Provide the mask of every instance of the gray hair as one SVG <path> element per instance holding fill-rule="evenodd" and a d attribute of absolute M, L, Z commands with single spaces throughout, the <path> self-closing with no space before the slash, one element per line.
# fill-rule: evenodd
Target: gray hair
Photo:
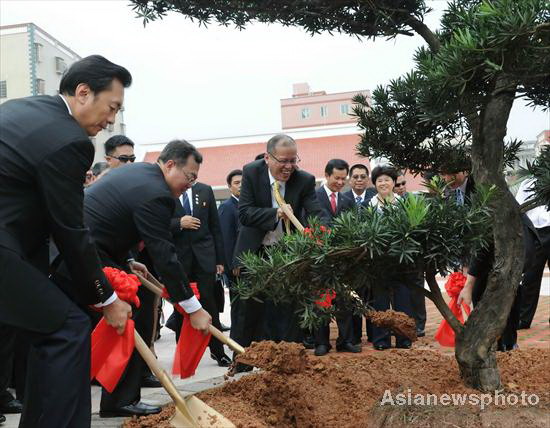
<path fill-rule="evenodd" d="M 293 138 L 285 134 L 277 134 L 269 139 L 267 143 L 267 153 L 273 153 L 278 146 L 287 147 L 295 147 L 296 143 Z"/>

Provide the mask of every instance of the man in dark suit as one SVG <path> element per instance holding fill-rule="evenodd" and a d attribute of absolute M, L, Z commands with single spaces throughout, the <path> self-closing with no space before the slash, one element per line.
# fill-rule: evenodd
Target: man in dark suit
<path fill-rule="evenodd" d="M 377 193 L 374 187 L 370 186 L 369 170 L 365 164 L 354 164 L 349 171 L 349 182 L 351 189 L 343 194 L 353 201 L 358 206 L 368 207 L 370 201 Z M 363 317 L 359 315 L 352 315 L 354 344 L 361 344 L 362 332 L 362 321 Z M 358 293 L 364 301 L 368 302 L 370 298 L 370 293 L 366 287 L 358 291 Z M 372 326 L 370 320 L 365 318 L 366 325 L 367 339 L 371 342 L 372 334 Z"/>
<path fill-rule="evenodd" d="M 197 281 L 200 297 L 200 303 L 212 318 L 212 323 L 216 328 L 221 329 L 216 294 L 217 290 L 216 275 L 223 273 L 224 269 L 223 241 L 214 194 L 212 188 L 205 184 L 198 182 L 181 195 L 176 204 L 176 209 L 171 228 L 179 258 L 190 281 Z M 225 354 L 223 344 L 217 339 L 212 337 L 209 344 L 212 359 L 216 361 L 219 366 L 226 367 L 230 365 L 231 361 Z M 178 340 L 183 319 L 179 312 L 174 311 L 169 320 L 176 333 L 176 340 Z"/>
<path fill-rule="evenodd" d="M 220 221 L 220 225 L 224 242 L 225 260 L 224 272 L 228 280 L 231 302 L 231 325 L 234 325 L 235 319 L 238 309 L 238 304 L 233 287 L 235 280 L 233 273 L 233 267 L 234 252 L 240 226 L 238 214 L 238 206 L 240 194 L 242 178 L 242 170 L 236 169 L 229 173 L 226 180 L 231 196 L 219 206 L 218 212 Z"/>
<path fill-rule="evenodd" d="M 340 190 L 345 186 L 349 168 L 348 163 L 340 159 L 332 159 L 327 164 L 325 168 L 325 173 L 326 183 L 316 191 L 317 198 L 326 217 L 331 219 L 331 221 L 342 213 L 355 207 L 354 201 L 343 195 Z M 342 352 L 352 352 L 357 353 L 361 351 L 361 347 L 357 344 L 353 344 L 353 334 L 352 313 L 339 305 L 337 296 L 335 304 L 337 308 L 337 314 L 336 318 L 337 322 L 339 335 L 336 342 L 337 351 Z M 315 348 L 314 352 L 316 356 L 322 356 L 328 353 L 331 347 L 329 342 L 330 336 L 330 323 L 326 323 L 316 331 L 314 336 Z"/>
<path fill-rule="evenodd" d="M 193 146 L 185 141 L 175 140 L 166 145 L 155 164 L 139 163 L 112 170 L 87 190 L 85 196 L 85 220 L 104 266 L 110 266 L 129 271 L 130 267 L 128 263 L 130 251 L 143 241 L 155 269 L 161 280 L 167 288 L 171 301 L 181 306 L 190 316 L 191 325 L 200 330 L 207 331 L 211 318 L 201 306 L 189 286 L 187 276 L 178 258 L 170 228 L 175 209 L 176 197 L 186 190 L 196 179 L 202 157 Z M 161 409 L 140 402 L 140 389 L 144 363 L 135 351 L 122 377 L 112 394 L 103 389 L 100 407 L 100 416 L 105 417 L 141 415 L 155 413 Z M 140 331 L 142 322 L 138 311 L 136 319 L 136 329 Z M 146 322 L 150 323 L 150 318 L 145 316 Z"/>
<path fill-rule="evenodd" d="M 422 290 L 424 287 L 424 275 L 423 272 L 407 275 L 407 280 L 410 291 L 411 308 L 416 325 L 417 337 L 425 337 L 425 327 L 427 316 L 425 302 L 425 296 Z M 402 198 L 407 198 L 409 194 L 406 185 L 406 178 L 403 171 L 399 171 L 396 183 L 393 191 Z"/>
<path fill-rule="evenodd" d="M 239 202 L 239 217 L 241 224 L 234 254 L 234 264 L 238 265 L 240 256 L 247 251 L 261 253 L 265 247 L 275 244 L 282 236 L 286 228 L 286 216 L 275 199 L 275 191 L 279 192 L 295 214 L 304 210 L 307 216 L 324 217 L 315 194 L 315 178 L 310 174 L 297 168 L 299 161 L 296 142 L 290 137 L 280 133 L 269 140 L 264 158 L 247 164 L 243 170 L 243 177 Z M 252 299 L 241 301 L 236 324 L 232 325 L 232 337 L 243 346 L 249 346 L 252 340 L 260 340 L 266 337 L 274 340 L 301 341 L 302 332 L 297 325 L 297 316 L 290 305 L 280 305 L 276 306 L 269 302 L 265 305 Z"/>
<path fill-rule="evenodd" d="M 453 197 L 460 206 L 468 203 L 473 192 L 475 192 L 475 183 L 473 178 L 468 171 L 457 171 L 452 169 L 448 170 L 444 168 L 439 176 L 446 182 L 448 186 L 446 189 L 445 193 L 447 197 Z"/>
<path fill-rule="evenodd" d="M 370 186 L 369 173 L 367 166 L 363 164 L 354 164 L 349 171 L 349 182 L 351 189 L 343 194 L 346 197 L 354 201 L 358 205 L 368 206 L 369 202 L 377 193 L 374 187 Z"/>
<path fill-rule="evenodd" d="M 122 335 L 132 308 L 117 297 L 103 274 L 95 247 L 91 242 L 83 220 L 83 184 L 94 157 L 94 148 L 89 138 L 115 121 L 115 115 L 122 106 L 125 88 L 131 84 L 131 75 L 127 70 L 99 56 L 90 56 L 73 64 L 60 81 L 59 96 L 40 96 L 8 101 L 0 106 L 0 323 L 20 328 L 30 345 L 24 405 L 19 427 L 90 427 L 91 403 L 89 378 L 90 368 L 90 319 L 77 305 L 75 296 L 79 296 L 79 302 L 103 307 L 104 318 Z M 70 279 L 63 284 L 48 278 L 49 262 L 48 239 L 51 235 L 67 265 Z"/>

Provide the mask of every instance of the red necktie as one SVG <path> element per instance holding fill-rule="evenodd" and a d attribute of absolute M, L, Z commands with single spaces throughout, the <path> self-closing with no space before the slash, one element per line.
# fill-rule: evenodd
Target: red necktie
<path fill-rule="evenodd" d="M 336 195 L 335 193 L 331 193 L 330 197 L 331 209 L 333 214 L 336 214 Z"/>

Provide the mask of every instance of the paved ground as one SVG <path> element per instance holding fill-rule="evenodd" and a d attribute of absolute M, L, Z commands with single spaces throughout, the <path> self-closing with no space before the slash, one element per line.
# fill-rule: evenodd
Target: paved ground
<path fill-rule="evenodd" d="M 550 346 L 550 329 L 549 325 L 550 313 L 550 275 L 546 271 L 538 307 L 531 329 L 519 331 L 519 344 L 520 348 L 534 347 L 539 348 Z M 208 349 L 200 363 L 195 376 L 185 380 L 175 380 L 176 385 L 181 392 L 186 395 L 214 387 L 224 382 L 223 375 L 227 369 L 218 367 L 216 363 L 210 359 Z M 432 302 L 427 299 L 427 315 L 426 336 L 415 343 L 415 347 L 435 348 L 446 354 L 454 354 L 454 348 L 442 348 L 433 338 L 442 318 Z M 170 373 L 175 340 L 174 333 L 165 327 L 161 331 L 161 339 L 154 344 L 161 366 Z M 111 428 L 120 427 L 124 418 L 101 419 L 98 414 L 99 408 L 100 388 L 93 386 L 92 391 L 92 427 L 103 428 L 107 427 Z M 142 393 L 142 400 L 151 404 L 163 404 L 168 403 L 170 399 L 163 389 L 155 389 L 143 388 Z M 7 421 L 1 428 L 17 428 L 20 415 L 7 415 Z M 221 316 L 222 322 L 229 325 L 229 307 Z M 362 352 L 375 352 L 370 344 L 364 343 Z M 167 315 L 171 314 L 171 309 L 165 308 Z M 227 295 L 226 302 L 230 300 Z M 232 354 L 227 350 L 228 355 Z"/>

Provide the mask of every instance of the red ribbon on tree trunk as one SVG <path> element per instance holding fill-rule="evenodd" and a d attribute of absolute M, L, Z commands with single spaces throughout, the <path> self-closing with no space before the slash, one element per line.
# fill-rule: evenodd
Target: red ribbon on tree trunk
<path fill-rule="evenodd" d="M 193 376 L 208 345 L 212 334 L 205 335 L 200 331 L 193 328 L 191 324 L 189 315 L 182 309 L 180 305 L 176 303 L 173 307 L 184 316 L 178 342 L 176 347 L 172 371 L 173 375 L 178 375 L 183 379 Z M 189 283 L 197 299 L 200 299 L 200 294 L 196 283 Z M 165 288 L 162 295 L 166 299 L 170 298 Z"/>
<path fill-rule="evenodd" d="M 460 272 L 455 272 L 450 275 L 445 285 L 445 288 L 447 293 L 451 299 L 448 305 L 451 311 L 461 324 L 464 324 L 464 316 L 462 312 L 463 307 L 466 315 L 470 315 L 470 307 L 463 302 L 461 307 L 457 302 L 459 294 L 464 287 L 467 278 Z M 455 332 L 444 318 L 435 334 L 435 338 L 441 346 L 451 347 L 455 347 Z"/>
<path fill-rule="evenodd" d="M 103 317 L 91 334 L 91 379 L 96 378 L 101 385 L 110 393 L 114 390 L 123 373 L 134 350 L 134 320 L 128 320 L 123 336 L 119 335 L 115 328 L 107 324 Z M 137 307 L 141 305 L 136 293 L 141 283 L 136 276 L 111 267 L 105 267 L 103 271 L 120 299 L 132 303 Z"/>

